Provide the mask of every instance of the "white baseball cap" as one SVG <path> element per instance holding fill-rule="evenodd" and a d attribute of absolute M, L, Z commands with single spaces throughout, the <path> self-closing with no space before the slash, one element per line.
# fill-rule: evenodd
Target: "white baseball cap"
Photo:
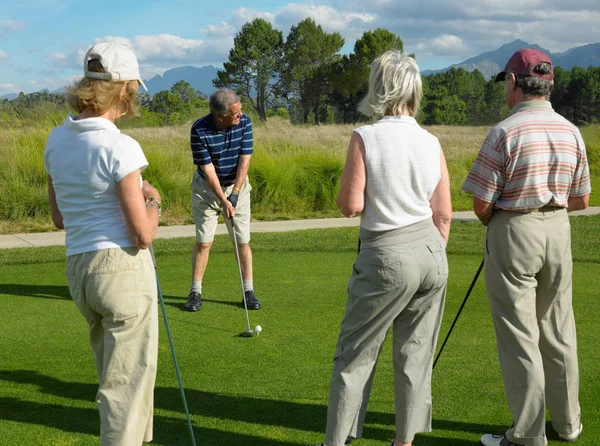
<path fill-rule="evenodd" d="M 84 76 L 89 78 L 100 79 L 111 81 L 118 81 L 137 80 L 144 89 L 148 91 L 140 75 L 138 61 L 133 51 L 126 46 L 118 43 L 105 42 L 96 44 L 89 49 L 84 59 Z M 104 69 L 105 73 L 94 72 L 88 71 L 88 62 L 94 59 L 98 59 Z"/>

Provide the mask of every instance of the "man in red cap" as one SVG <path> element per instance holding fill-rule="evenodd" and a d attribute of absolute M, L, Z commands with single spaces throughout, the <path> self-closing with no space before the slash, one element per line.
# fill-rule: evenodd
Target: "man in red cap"
<path fill-rule="evenodd" d="M 553 110 L 548 99 L 553 87 L 553 67 L 548 55 L 535 49 L 521 49 L 512 56 L 495 81 L 504 81 L 505 100 L 511 110 L 509 116 L 490 131 L 463 186 L 463 190 L 473 195 L 474 211 L 484 225 L 488 226 L 484 256 L 485 283 L 497 340 L 498 353 L 508 405 L 514 422 L 503 435 L 486 434 L 480 438 L 483 446 L 547 446 L 545 429 L 545 409 L 547 404 L 554 429 L 562 440 L 575 442 L 582 432 L 581 415 L 578 397 L 579 381 L 575 326 L 572 305 L 572 266 L 568 212 L 587 207 L 591 190 L 585 145 L 577 128 Z"/>

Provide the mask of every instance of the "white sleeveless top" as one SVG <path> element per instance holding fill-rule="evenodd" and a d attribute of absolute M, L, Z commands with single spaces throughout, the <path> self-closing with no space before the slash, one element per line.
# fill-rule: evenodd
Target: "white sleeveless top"
<path fill-rule="evenodd" d="M 396 229 L 422 221 L 432 217 L 429 201 L 441 178 L 440 167 L 440 145 L 437 138 L 419 126 L 414 118 L 406 116 L 386 116 L 374 124 L 362 126 L 354 130 L 361 136 L 365 146 L 366 182 L 364 205 L 360 224 L 361 228 L 372 231 L 384 231 Z"/>

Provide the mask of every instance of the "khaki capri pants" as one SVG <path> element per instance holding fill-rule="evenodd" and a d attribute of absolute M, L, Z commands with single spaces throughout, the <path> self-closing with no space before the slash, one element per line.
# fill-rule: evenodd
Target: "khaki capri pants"
<path fill-rule="evenodd" d="M 433 358 L 443 312 L 448 272 L 444 240 L 430 218 L 407 227 L 381 233 L 360 230 L 361 246 L 348 286 L 348 297 L 334 358 L 334 366 L 330 389 L 325 444 L 342 446 L 348 436 L 360 439 L 376 363 L 389 328 L 393 325 L 393 356 L 396 420 L 396 438 L 405 442 L 412 441 L 416 432 L 431 432 L 431 377 Z"/>
<path fill-rule="evenodd" d="M 93 351 L 99 384 L 96 400 L 99 404 L 101 425 L 100 442 L 101 446 L 132 446 L 151 441 L 153 434 L 153 397 L 157 365 L 158 343 L 158 319 L 157 286 L 153 263 L 149 251 L 132 247 L 100 250 L 67 256 L 67 277 L 70 293 L 79 310 L 89 324 L 90 343 Z"/>
<path fill-rule="evenodd" d="M 209 243 L 213 242 L 218 222 L 218 217 L 223 212 L 221 202 L 209 185 L 199 174 L 196 169 L 191 185 L 192 195 L 192 211 L 196 229 L 196 241 L 199 243 Z M 248 244 L 250 240 L 250 191 L 252 190 L 247 177 L 240 190 L 234 218 L 235 222 L 236 236 L 238 244 Z M 226 197 L 229 196 L 233 190 L 233 185 L 221 187 Z M 225 224 L 232 240 L 233 240 L 231 222 L 229 219 L 225 218 Z"/>

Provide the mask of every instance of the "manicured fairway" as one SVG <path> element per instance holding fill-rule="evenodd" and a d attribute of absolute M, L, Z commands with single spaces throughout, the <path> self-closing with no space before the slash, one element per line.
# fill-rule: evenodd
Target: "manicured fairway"
<path fill-rule="evenodd" d="M 255 287 L 264 309 L 250 313 L 251 325 L 262 324 L 264 332 L 252 339 L 236 337 L 246 326 L 238 274 L 230 241 L 221 235 L 216 241 L 204 282 L 204 306 L 199 313 L 182 312 L 189 286 L 191 239 L 159 240 L 155 242 L 160 279 L 198 445 L 311 445 L 322 441 L 334 347 L 345 302 L 347 281 L 356 252 L 357 228 L 253 235 Z M 94 399 L 97 385 L 86 325 L 70 299 L 64 275 L 64 247 L 0 250 L 0 445 L 89 445 L 98 444 L 99 420 Z M 415 445 L 476 445 L 482 432 L 502 433 L 511 422 L 503 392 L 492 324 L 481 278 L 476 286 L 434 372 L 434 432 L 416 437 Z M 578 444 L 594 446 L 600 443 L 600 375 L 597 334 L 600 316 L 600 217 L 573 217 L 574 271 L 574 304 L 578 329 L 584 433 Z M 188 430 L 164 325 L 161 316 L 159 366 L 155 396 L 155 441 L 157 445 L 190 445 Z M 475 223 L 455 223 L 451 232 L 449 288 L 441 338 L 445 336 L 480 262 L 484 229 Z M 393 380 L 390 345 L 387 341 L 376 374 L 363 440 L 353 443 L 357 446 L 386 445 L 394 435 Z M 549 430 L 550 445 L 560 445 L 554 434 Z"/>

